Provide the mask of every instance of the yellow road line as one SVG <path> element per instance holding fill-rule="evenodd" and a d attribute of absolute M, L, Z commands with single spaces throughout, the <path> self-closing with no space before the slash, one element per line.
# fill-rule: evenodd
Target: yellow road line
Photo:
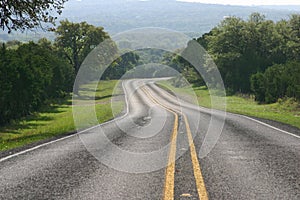
<path fill-rule="evenodd" d="M 168 165 L 166 169 L 166 176 L 164 190 L 164 200 L 173 200 L 174 198 L 174 188 L 175 170 L 176 151 L 177 132 L 178 122 L 178 116 L 179 115 L 175 114 L 175 118 L 172 136 L 171 141 L 170 151 L 169 154 Z"/>
<path fill-rule="evenodd" d="M 143 87 L 143 90 L 150 99 L 154 102 L 166 109 L 174 114 L 175 118 L 174 126 L 173 131 L 171 142 L 171 146 L 169 155 L 168 166 L 166 170 L 166 176 L 164 192 L 164 200 L 174 199 L 174 185 L 175 169 L 176 147 L 177 134 L 178 118 L 178 114 L 172 109 L 160 103 L 147 91 Z M 190 150 L 194 174 L 197 190 L 199 197 L 202 200 L 208 200 L 208 196 L 201 170 L 199 161 L 197 155 L 193 139 L 188 120 L 185 114 L 183 113 L 182 113 L 186 127 L 186 131 L 187 133 Z"/>
<path fill-rule="evenodd" d="M 183 114 L 184 119 L 186 127 L 187 134 L 190 148 L 191 160 L 192 160 L 194 175 L 198 194 L 201 200 L 208 200 L 208 197 L 207 192 L 202 174 L 196 151 L 194 143 L 188 120 L 185 114 Z"/>
<path fill-rule="evenodd" d="M 178 117 L 177 113 L 161 104 L 156 100 L 153 97 L 146 89 L 142 88 L 142 89 L 149 98 L 155 103 L 156 103 L 173 114 L 175 118 L 174 120 L 174 124 L 171 139 L 171 144 L 170 148 L 168 161 L 168 165 L 166 169 L 165 176 L 165 181 L 163 199 L 166 200 L 173 200 L 174 198 L 174 186 L 175 170 L 176 150 L 177 133 L 178 125 Z"/>

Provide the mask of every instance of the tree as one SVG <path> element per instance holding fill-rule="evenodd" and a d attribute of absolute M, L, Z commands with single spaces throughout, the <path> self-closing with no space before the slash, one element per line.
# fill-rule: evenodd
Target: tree
<path fill-rule="evenodd" d="M 33 0 L 35 1 L 27 0 L 18 1 L 12 0 L 0 0 L 0 26 L 3 30 L 7 29 L 9 33 L 13 30 L 19 30 L 23 31 L 26 29 L 31 29 L 35 27 L 43 27 L 42 23 L 49 23 L 54 25 L 55 19 L 58 18 L 52 15 L 55 13 L 62 14 L 63 4 L 68 0 Z"/>
<path fill-rule="evenodd" d="M 294 40 L 290 37 L 296 38 L 291 32 L 295 35 L 297 35 L 298 20 L 299 21 L 295 15 L 290 23 L 283 21 L 276 23 L 270 20 L 266 20 L 264 15 L 257 13 L 252 13 L 247 21 L 241 19 L 236 17 L 229 17 L 222 21 L 218 26 L 214 28 L 208 33 L 197 39 L 198 42 L 205 47 L 212 57 L 217 65 L 223 78 L 227 91 L 232 92 L 251 92 L 250 76 L 258 72 L 264 72 L 267 68 L 275 63 L 282 64 L 287 62 L 288 55 L 294 58 L 299 54 L 296 50 L 297 44 L 299 47 L 299 42 L 290 42 Z M 294 27 L 295 32 L 292 32 L 292 28 L 288 29 L 288 24 Z"/>
<path fill-rule="evenodd" d="M 59 56 L 58 52 L 54 48 L 49 41 L 43 39 L 37 44 L 32 42 L 20 45 L 17 49 L 6 49 L 4 44 L 0 50 L 0 123 L 1 125 L 8 122 L 13 119 L 17 119 L 36 111 L 42 106 L 47 104 L 51 99 L 63 97 L 61 96 L 71 91 L 73 82 L 73 67 L 69 64 L 67 60 Z"/>
<path fill-rule="evenodd" d="M 265 79 L 264 74 L 260 72 L 257 73 L 252 75 L 251 78 L 251 90 L 254 92 L 255 98 L 256 101 L 263 102 L 265 101 L 265 91 L 266 93 Z"/>
<path fill-rule="evenodd" d="M 280 98 L 289 97 L 294 98 L 298 100 L 300 99 L 300 63 L 294 61 L 292 62 L 288 62 L 284 64 L 276 64 L 270 67 L 263 73 L 259 73 L 252 75 L 251 80 L 251 87 L 255 95 L 256 100 L 260 102 L 271 103 L 276 102 Z"/>
<path fill-rule="evenodd" d="M 77 23 L 69 22 L 68 20 L 60 21 L 60 25 L 55 31 L 57 35 L 56 42 L 56 46 L 62 50 L 66 57 L 74 67 L 76 74 L 78 71 L 80 66 L 85 58 L 91 51 L 95 47 L 105 40 L 109 38 L 109 35 L 104 31 L 103 27 L 96 27 L 85 22 Z"/>
<path fill-rule="evenodd" d="M 289 58 L 295 60 L 300 61 L 300 15 L 297 15 L 295 14 L 291 16 L 289 21 L 288 22 L 290 33 L 290 35 L 288 43 Z"/>
<path fill-rule="evenodd" d="M 38 46 L 45 52 L 43 55 L 47 60 L 52 70 L 52 76 L 51 83 L 45 88 L 45 92 L 48 94 L 47 98 L 57 98 L 61 97 L 67 93 L 72 91 L 73 84 L 74 80 L 74 70 L 72 66 L 68 62 L 68 60 L 62 58 L 59 51 L 57 49 L 49 40 L 45 38 L 41 38 L 38 42 Z"/>
<path fill-rule="evenodd" d="M 219 69 L 224 81 L 226 88 L 231 91 L 239 91 L 243 89 L 243 85 L 240 84 L 241 74 L 243 74 L 242 70 L 240 63 L 242 59 L 245 46 L 245 41 L 243 37 L 243 31 L 245 28 L 245 23 L 242 19 L 235 17 L 228 17 L 220 23 L 220 25 L 213 29 L 210 34 L 205 37 L 208 51 L 211 55 Z"/>
<path fill-rule="evenodd" d="M 252 22 L 257 24 L 258 23 L 263 23 L 261 22 L 265 21 L 265 15 L 263 15 L 257 12 L 255 12 L 251 14 L 249 18 L 249 22 Z"/>
<path fill-rule="evenodd" d="M 129 71 L 135 67 L 139 64 L 139 57 L 137 53 L 135 52 L 128 52 L 121 56 L 116 59 L 105 71 L 101 78 L 104 79 L 108 80 L 115 79 L 119 79 Z"/>

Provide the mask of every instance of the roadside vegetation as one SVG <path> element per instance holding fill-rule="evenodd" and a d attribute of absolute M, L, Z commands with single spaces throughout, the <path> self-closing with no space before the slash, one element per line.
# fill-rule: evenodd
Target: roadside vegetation
<path fill-rule="evenodd" d="M 226 97 L 226 110 L 229 112 L 255 117 L 273 120 L 294 126 L 300 128 L 300 109 L 299 104 L 296 100 L 292 98 L 280 99 L 277 102 L 269 104 L 261 104 L 255 101 L 254 95 L 249 95 L 238 94 L 234 95 L 230 95 Z M 190 102 L 207 108 L 211 108 L 211 98 L 207 87 L 203 86 L 194 86 L 193 88 L 185 86 L 186 87 L 177 87 L 173 86 L 172 81 L 161 81 L 157 84 L 161 87 L 169 91 L 172 91 L 184 99 Z M 197 97 L 198 102 L 193 102 L 194 98 L 194 93 Z M 213 109 L 221 109 L 223 108 L 218 106 Z"/>
<path fill-rule="evenodd" d="M 70 96 L 68 96 L 41 108 L 38 112 L 33 113 L 26 117 L 13 121 L 6 125 L 0 128 L 0 151 L 15 148 L 41 140 L 51 138 L 63 134 L 67 134 L 76 130 L 73 119 L 72 108 L 72 100 Z M 111 96 L 118 81 L 100 81 L 97 89 L 96 96 L 95 107 L 99 123 L 102 123 L 111 119 L 114 118 L 111 107 Z M 123 100 L 118 102 L 114 102 L 114 112 L 119 113 L 123 110 L 124 104 Z M 88 103 L 82 109 L 93 106 Z M 121 89 L 116 90 L 116 94 L 121 94 Z M 84 87 L 89 88 L 89 84 Z M 91 126 L 97 124 L 89 124 Z"/>
<path fill-rule="evenodd" d="M 199 38 L 195 39 L 209 54 L 220 71 L 228 95 L 231 95 L 238 93 L 247 94 L 254 94 L 257 101 L 261 103 L 275 103 L 278 99 L 293 98 L 300 102 L 300 50 L 299 46 L 300 38 L 300 15 L 291 15 L 289 20 L 283 20 L 276 22 L 266 19 L 265 16 L 258 13 L 252 13 L 247 21 L 234 16 L 228 17 L 222 21 L 208 33 Z M 179 55 L 171 55 L 164 61 L 169 65 L 179 70 L 186 78 L 189 82 L 198 86 L 206 86 L 203 80 L 190 64 Z M 209 66 L 210 62 L 206 62 L 206 54 L 199 52 L 198 56 L 203 60 L 202 66 L 208 75 L 215 72 Z M 182 55 L 188 54 L 193 47 L 188 45 L 186 49 L 183 51 Z M 211 83 L 215 82 L 212 79 Z"/>
<path fill-rule="evenodd" d="M 59 25 L 55 31 L 57 37 L 54 42 L 44 38 L 36 42 L 23 43 L 18 41 L 11 41 L 1 44 L 0 50 L 0 151 L 3 150 L 21 146 L 36 141 L 67 133 L 75 130 L 72 113 L 71 97 L 73 92 L 77 96 L 86 98 L 90 95 L 85 91 L 91 82 L 98 81 L 96 77 L 94 77 L 73 87 L 74 81 L 80 67 L 87 55 L 103 41 L 111 37 L 104 31 L 102 27 L 96 27 L 85 22 L 75 23 L 65 20 Z M 138 60 L 138 56 L 134 53 L 127 53 L 115 60 L 106 70 L 101 78 L 102 80 L 96 95 L 96 106 L 97 116 L 100 123 L 113 118 L 110 102 L 116 81 L 128 70 L 132 69 Z M 118 50 L 112 40 L 110 52 L 117 54 Z M 117 112 L 122 109 L 122 104 L 114 105 Z M 96 124 L 89 124 L 80 128 L 85 128 Z M 88 118 L 89 116 L 82 115 L 82 118 Z M 92 102 L 87 102 L 89 107 Z M 83 110 L 88 108 L 84 106 Z"/>
<path fill-rule="evenodd" d="M 85 59 L 94 49 L 111 54 L 100 57 L 104 60 L 112 58 L 110 66 L 105 70 L 101 79 L 107 81 L 102 81 L 98 89 L 96 106 L 99 122 L 103 122 L 113 118 L 110 104 L 111 94 L 116 82 L 108 80 L 119 79 L 127 72 L 142 64 L 148 72 L 142 73 L 146 77 L 157 77 L 170 75 L 168 70 L 158 65 L 148 67 L 148 63 L 157 63 L 169 66 L 176 70 L 187 79 L 189 83 L 193 84 L 201 106 L 210 107 L 210 101 L 206 84 L 196 70 L 181 56 L 168 53 L 158 50 L 145 49 L 118 56 L 122 54 L 103 27 L 97 27 L 86 22 L 75 23 L 64 19 L 56 28 L 54 23 L 56 18 L 53 14 L 61 14 L 65 0 L 55 0 L 45 1 L 38 0 L 34 2 L 28 2 L 21 6 L 13 1 L 0 6 L 0 14 L 3 16 L 0 21 L 0 28 L 9 32 L 40 28 L 46 30 L 42 25 L 51 24 L 48 30 L 54 32 L 56 37 L 52 42 L 45 38 L 35 42 L 23 43 L 19 41 L 9 41 L 0 45 L 0 151 L 20 146 L 75 130 L 72 114 L 72 106 L 70 102 L 72 91 L 75 96 L 86 95 L 80 88 L 89 86 L 90 81 L 98 81 L 95 74 L 91 73 L 90 80 L 73 85 L 76 76 Z M 300 15 L 291 15 L 289 19 L 276 22 L 267 19 L 259 13 L 254 13 L 246 20 L 232 16 L 226 18 L 209 32 L 194 40 L 204 47 L 217 65 L 223 79 L 227 93 L 227 107 L 228 111 L 281 121 L 299 127 L 300 75 Z M 199 52 L 192 52 L 194 57 L 200 57 L 203 62 L 203 67 L 207 74 L 213 72 L 207 65 L 207 59 Z M 178 78 L 167 86 L 179 92 L 185 92 Z M 95 59 L 95 68 L 88 69 L 93 72 L 99 70 L 104 62 Z M 108 41 L 108 49 L 96 49 L 102 41 Z M 181 49 L 183 54 L 189 53 L 189 42 L 186 49 Z M 122 102 L 116 108 L 122 111 Z M 133 76 L 139 77 L 138 69 Z M 217 84 L 211 86 L 217 88 Z"/>
<path fill-rule="evenodd" d="M 252 13 L 247 21 L 234 16 L 228 17 L 222 21 L 208 33 L 194 40 L 200 44 L 207 51 L 217 67 L 223 79 L 227 95 L 227 111 L 257 117 L 274 120 L 295 126 L 300 128 L 300 52 L 299 44 L 300 38 L 300 15 L 291 15 L 289 19 L 276 22 L 266 19 L 265 16 L 258 13 Z M 188 55 L 190 46 L 188 45 L 181 55 L 167 55 L 164 63 L 178 70 L 187 81 L 192 84 L 198 99 L 199 105 L 210 108 L 211 104 L 207 84 L 212 88 L 218 89 L 218 85 L 212 85 L 213 79 L 206 83 L 192 65 L 185 60 L 183 55 Z M 183 84 L 180 75 L 171 81 L 160 83 L 179 93 L 186 94 L 192 94 L 192 90 L 187 90 Z M 209 75 L 215 72 L 207 60 L 204 53 L 197 55 L 203 60 L 202 67 L 207 77 L 214 77 Z"/>

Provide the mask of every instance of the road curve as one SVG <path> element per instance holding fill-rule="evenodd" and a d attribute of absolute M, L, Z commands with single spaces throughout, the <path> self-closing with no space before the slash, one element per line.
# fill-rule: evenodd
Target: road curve
<path fill-rule="evenodd" d="M 126 96 L 128 109 L 125 115 L 114 120 L 70 137 L 6 158 L 0 159 L 0 199 L 200 199 L 256 199 L 300 199 L 300 137 L 243 116 L 227 113 L 224 122 L 222 117 L 224 113 L 195 106 L 181 100 L 158 87 L 153 80 L 140 79 L 123 81 L 123 86 Z M 215 126 L 220 126 L 224 124 L 221 134 L 213 148 L 205 157 L 201 157 L 200 147 L 207 143 L 207 130 L 215 127 L 209 125 L 213 116 Z"/>

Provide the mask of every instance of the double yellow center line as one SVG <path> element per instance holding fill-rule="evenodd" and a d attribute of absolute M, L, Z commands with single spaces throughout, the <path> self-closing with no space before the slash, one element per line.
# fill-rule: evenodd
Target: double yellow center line
<path fill-rule="evenodd" d="M 159 105 L 173 114 L 175 118 L 174 121 L 174 125 L 172 134 L 171 139 L 171 144 L 170 148 L 168 161 L 168 165 L 166 169 L 166 176 L 164 190 L 163 199 L 166 200 L 173 200 L 174 198 L 174 184 L 175 172 L 176 150 L 177 137 L 178 123 L 178 116 L 177 111 L 164 105 L 159 102 L 144 88 L 142 88 L 142 89 L 149 98 L 155 103 Z M 190 150 L 193 169 L 196 185 L 198 194 L 200 199 L 203 200 L 208 200 L 208 197 L 203 177 L 201 171 L 200 165 L 198 159 L 197 154 L 194 143 L 187 116 L 183 113 L 182 114 L 184 120 L 186 128 L 186 133 L 187 133 Z"/>

